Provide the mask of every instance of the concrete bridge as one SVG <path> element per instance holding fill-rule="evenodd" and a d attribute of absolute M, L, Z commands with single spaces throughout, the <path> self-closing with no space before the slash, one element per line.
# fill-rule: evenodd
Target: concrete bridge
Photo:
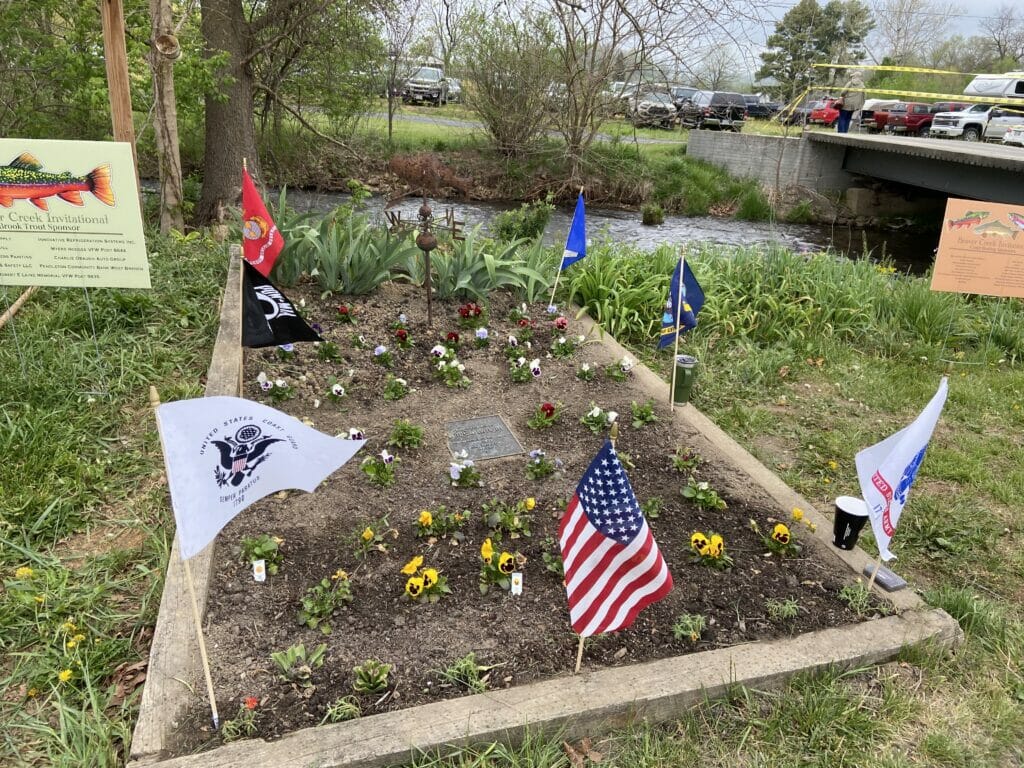
<path fill-rule="evenodd" d="M 922 198 L 955 197 L 1024 205 L 1024 148 L 996 144 L 974 143 L 951 140 L 859 134 L 844 134 L 808 131 L 795 138 L 706 131 L 690 131 L 687 155 L 724 167 L 735 176 L 756 178 L 766 185 L 779 188 L 804 187 L 824 193 L 846 193 L 846 202 L 855 215 L 898 215 L 914 211 L 912 204 L 903 210 L 889 194 L 880 199 L 868 179 L 876 179 L 931 191 Z"/>

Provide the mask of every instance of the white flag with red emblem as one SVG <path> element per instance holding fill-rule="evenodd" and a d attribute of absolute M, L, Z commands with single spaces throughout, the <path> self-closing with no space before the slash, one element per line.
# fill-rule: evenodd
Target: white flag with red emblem
<path fill-rule="evenodd" d="M 189 559 L 209 544 L 228 522 L 248 506 L 272 493 L 293 488 L 313 492 L 321 482 L 355 455 L 366 441 L 333 438 L 305 425 L 293 417 L 262 404 L 235 397 L 218 396 L 171 402 L 158 406 L 156 411 L 164 452 L 165 463 L 182 558 Z"/>
<path fill-rule="evenodd" d="M 943 376 L 937 392 L 919 416 L 912 424 L 880 442 L 857 453 L 855 459 L 859 481 L 881 557 L 887 562 L 895 557 L 888 548 L 907 500 L 908 492 L 915 478 L 947 397 L 947 379 Z"/>

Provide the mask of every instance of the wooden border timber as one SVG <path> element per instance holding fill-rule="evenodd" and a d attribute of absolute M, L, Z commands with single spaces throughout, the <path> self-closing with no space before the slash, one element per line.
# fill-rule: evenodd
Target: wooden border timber
<path fill-rule="evenodd" d="M 762 689 L 782 685 L 796 673 L 834 667 L 850 668 L 879 663 L 895 657 L 904 647 L 929 642 L 951 647 L 963 638 L 958 623 L 942 610 L 930 609 L 909 589 L 891 595 L 875 590 L 903 612 L 898 615 L 778 640 L 746 644 L 622 667 L 597 669 L 522 686 L 380 714 L 343 723 L 295 731 L 275 741 L 245 740 L 197 754 L 167 758 L 175 721 L 180 716 L 182 703 L 198 702 L 185 686 L 166 675 L 199 683 L 191 615 L 183 607 L 184 589 L 169 573 L 160 619 L 169 603 L 182 645 L 188 647 L 192 665 L 176 672 L 165 664 L 150 668 L 129 768 L 307 768 L 375 768 L 407 762 L 419 753 L 495 741 L 514 743 L 533 733 L 557 734 L 570 739 L 594 734 L 637 719 L 666 720 L 710 697 L 725 695 L 733 684 Z M 698 411 L 689 405 L 676 409 L 673 420 L 682 441 L 749 480 L 753 495 L 761 491 L 768 505 L 777 505 L 782 516 L 798 505 L 817 526 L 816 534 L 804 536 L 819 556 L 845 563 L 856 572 L 873 559 L 860 549 L 843 552 L 831 547 L 831 522 Z M 658 402 L 668 403 L 669 386 L 645 366 L 633 368 L 636 384 Z M 594 353 L 610 362 L 621 359 L 628 352 L 606 335 Z M 596 338 L 601 330 L 585 316 L 581 320 L 589 337 Z M 204 606 L 209 572 L 207 568 L 200 586 Z M 149 695 L 150 685 L 175 700 Z M 167 599 L 167 590 L 182 592 L 176 599 Z M 138 742 L 145 714 L 144 741 Z"/>
<path fill-rule="evenodd" d="M 138 720 L 134 729 L 131 750 L 132 756 L 162 753 L 172 743 L 178 720 L 195 700 L 191 687 L 199 680 L 200 662 L 188 591 L 186 587 L 178 543 L 176 536 L 170 556 L 150 653 L 147 678 L 141 699 Z M 218 331 L 207 376 L 205 396 L 239 395 L 242 372 L 241 323 L 241 247 L 232 245 Z M 205 614 L 208 585 L 213 566 L 214 542 L 191 560 L 200 613 Z"/>

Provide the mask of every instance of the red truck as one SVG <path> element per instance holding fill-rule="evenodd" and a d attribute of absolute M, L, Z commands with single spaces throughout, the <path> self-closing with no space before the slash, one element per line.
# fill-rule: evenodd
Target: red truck
<path fill-rule="evenodd" d="M 905 111 L 890 111 L 885 126 L 885 131 L 889 133 L 924 137 L 928 137 L 934 114 L 939 112 L 954 111 L 967 106 L 948 102 L 943 102 L 938 104 L 916 103 L 912 102 L 905 105 Z"/>
<path fill-rule="evenodd" d="M 873 125 L 868 126 L 869 131 L 876 132 L 881 132 L 885 131 L 892 115 L 899 115 L 905 113 L 908 105 L 905 103 L 899 102 L 890 106 L 886 109 L 876 109 L 873 113 Z"/>

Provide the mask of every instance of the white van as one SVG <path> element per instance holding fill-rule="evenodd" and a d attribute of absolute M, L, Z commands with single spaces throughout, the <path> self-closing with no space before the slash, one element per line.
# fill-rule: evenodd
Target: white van
<path fill-rule="evenodd" d="M 966 95 L 976 96 L 998 100 L 1009 98 L 1024 98 L 1024 72 L 1011 72 L 1003 74 L 978 75 L 967 85 L 963 92 Z"/>

